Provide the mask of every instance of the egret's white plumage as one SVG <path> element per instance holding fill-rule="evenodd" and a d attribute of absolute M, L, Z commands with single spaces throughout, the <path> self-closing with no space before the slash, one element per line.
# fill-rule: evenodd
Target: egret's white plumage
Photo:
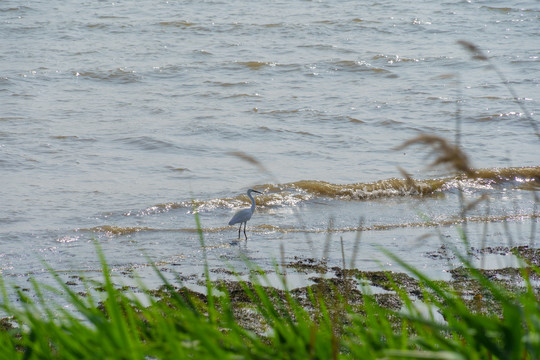
<path fill-rule="evenodd" d="M 240 238 L 240 234 L 243 223 L 244 225 L 244 234 L 247 241 L 247 236 L 246 231 L 247 221 L 251 219 L 251 217 L 255 210 L 256 204 L 254 199 L 252 195 L 252 191 L 253 192 L 261 194 L 261 192 L 251 189 L 247 190 L 247 194 L 252 204 L 250 208 L 240 210 L 237 212 L 235 214 L 229 222 L 228 225 L 232 225 L 240 223 L 238 234 L 238 238 Z"/>

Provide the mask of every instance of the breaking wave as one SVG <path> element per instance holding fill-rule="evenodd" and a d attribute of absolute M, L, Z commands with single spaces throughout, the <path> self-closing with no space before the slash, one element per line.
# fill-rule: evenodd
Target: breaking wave
<path fill-rule="evenodd" d="M 458 175 L 444 178 L 426 179 L 402 179 L 394 178 L 367 183 L 337 184 L 319 180 L 303 180 L 281 184 L 269 184 L 254 186 L 256 190 L 264 193 L 257 196 L 257 205 L 263 207 L 294 206 L 304 202 L 320 198 L 350 201 L 363 201 L 400 196 L 429 196 L 455 190 L 459 188 L 471 190 L 488 190 L 498 186 L 516 187 L 516 188 L 536 190 L 540 187 L 540 167 L 511 167 L 507 168 L 476 169 L 473 176 Z M 195 209 L 199 211 L 208 211 L 218 208 L 234 208 L 249 205 L 249 199 L 243 194 L 234 197 L 230 197 L 169 203 L 155 205 L 145 210 L 146 213 L 151 213 L 167 211 L 171 209 L 182 208 Z"/>

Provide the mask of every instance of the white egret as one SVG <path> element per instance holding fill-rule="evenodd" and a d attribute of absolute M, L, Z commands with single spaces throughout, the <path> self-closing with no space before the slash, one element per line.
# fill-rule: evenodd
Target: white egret
<path fill-rule="evenodd" d="M 247 189 L 247 194 L 252 203 L 251 208 L 244 209 L 237 211 L 228 224 L 232 225 L 240 223 L 238 234 L 238 238 L 240 238 L 240 233 L 243 223 L 244 225 L 244 234 L 247 241 L 246 229 L 247 222 L 251 217 L 255 210 L 256 204 L 254 199 L 251 194 L 253 192 L 257 193 L 262 194 L 261 192 L 251 189 Z"/>

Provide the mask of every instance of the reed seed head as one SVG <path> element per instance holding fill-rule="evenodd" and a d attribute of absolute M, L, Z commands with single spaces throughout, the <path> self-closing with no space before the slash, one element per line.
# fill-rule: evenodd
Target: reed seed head
<path fill-rule="evenodd" d="M 430 165 L 431 168 L 439 165 L 445 165 L 459 172 L 464 173 L 468 176 L 474 176 L 474 172 L 469 163 L 467 155 L 456 145 L 450 143 L 445 139 L 437 135 L 423 134 L 407 141 L 395 149 L 397 150 L 401 150 L 411 145 L 417 144 L 431 147 L 432 149 L 431 154 L 438 154 L 434 161 Z"/>
<path fill-rule="evenodd" d="M 464 40 L 460 40 L 456 42 L 463 46 L 466 50 L 472 54 L 472 58 L 476 60 L 487 61 L 488 61 L 488 58 L 482 51 L 479 47 L 472 43 Z"/>

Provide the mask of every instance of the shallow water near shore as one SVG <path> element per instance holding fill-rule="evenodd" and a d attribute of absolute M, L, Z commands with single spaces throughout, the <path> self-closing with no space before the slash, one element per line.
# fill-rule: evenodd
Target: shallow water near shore
<path fill-rule="evenodd" d="M 25 289 L 31 276 L 46 284 L 54 282 L 41 260 L 68 277 L 79 273 L 101 275 L 93 241 L 98 240 L 115 274 L 147 273 L 149 261 L 197 286 L 204 262 L 193 211 L 199 213 L 210 268 L 246 269 L 245 258 L 268 271 L 278 262 L 301 258 L 322 259 L 332 266 L 352 265 L 361 270 L 398 269 L 380 250 L 387 249 L 436 278 L 444 278 L 460 261 L 445 253 L 452 247 L 465 251 L 458 229 L 465 228 L 472 248 L 538 245 L 539 142 L 518 100 L 535 120 L 540 109 L 539 4 L 530 0 L 513 7 L 501 2 L 420 2 L 412 4 L 384 1 L 367 6 L 356 2 L 292 1 L 255 4 L 242 1 L 176 2 L 105 3 L 61 4 L 6 1 L 0 5 L 4 49 L 0 57 L 0 271 L 6 280 Z M 397 151 L 397 146 L 421 133 L 433 133 L 454 142 L 457 118 L 461 120 L 460 142 L 477 174 L 467 179 L 441 167 L 429 168 L 429 149 L 413 146 Z M 257 211 L 248 225 L 248 240 L 237 239 L 238 229 L 226 225 L 236 210 L 249 205 L 245 193 L 249 187 L 260 191 Z M 520 98 L 514 100 L 506 85 L 485 62 L 474 60 L 456 41 L 467 40 L 477 44 L 504 75 Z M 505 254 L 478 256 L 479 265 L 496 268 L 516 265 L 516 258 Z M 460 217 L 460 190 L 468 203 L 486 196 L 475 208 Z M 239 152 L 255 158 L 264 169 L 242 158 Z M 398 167 L 407 171 L 415 182 L 404 179 Z M 150 285 L 157 281 L 148 274 Z"/>

